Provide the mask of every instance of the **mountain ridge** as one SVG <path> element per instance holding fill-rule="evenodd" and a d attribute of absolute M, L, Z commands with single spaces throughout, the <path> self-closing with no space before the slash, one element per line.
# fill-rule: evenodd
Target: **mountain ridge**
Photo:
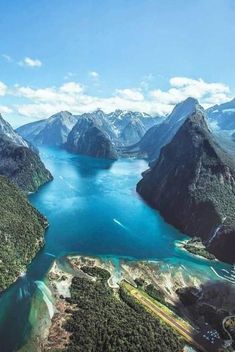
<path fill-rule="evenodd" d="M 124 152 L 132 154 L 133 153 L 138 155 L 147 156 L 150 163 L 155 161 L 158 157 L 162 147 L 171 141 L 175 134 L 186 119 L 190 115 L 195 111 L 199 111 L 203 110 L 199 103 L 196 99 L 190 97 L 185 100 L 179 103 L 175 106 L 170 114 L 166 117 L 162 123 L 153 126 L 149 129 L 138 143 L 132 146 L 127 147 L 126 150 L 124 148 Z"/>

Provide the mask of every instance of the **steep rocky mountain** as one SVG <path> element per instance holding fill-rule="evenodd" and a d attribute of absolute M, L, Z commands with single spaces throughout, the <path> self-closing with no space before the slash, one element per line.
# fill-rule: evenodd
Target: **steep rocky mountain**
<path fill-rule="evenodd" d="M 67 139 L 69 133 L 77 122 L 77 117 L 66 111 L 61 112 L 56 114 L 47 119 L 30 123 L 25 125 L 18 128 L 17 131 L 21 136 L 35 145 L 42 145 L 59 146 L 65 143 Z"/>
<path fill-rule="evenodd" d="M 68 151 L 75 153 L 86 155 L 99 158 L 111 159 L 113 160 L 117 159 L 117 153 L 115 148 L 108 134 L 101 129 L 99 124 L 94 121 L 94 119 L 88 117 L 83 115 L 83 117 L 80 117 L 77 123 L 73 128 L 68 137 L 65 147 Z"/>
<path fill-rule="evenodd" d="M 25 192 L 27 193 L 36 191 L 38 187 L 52 179 L 50 172 L 46 169 L 39 156 L 35 151 L 30 148 L 27 142 L 23 140 L 23 138 L 17 135 L 9 124 L 1 117 L 0 122 L 1 122 L 0 137 L 0 175 L 8 177 L 11 181 Z"/>
<path fill-rule="evenodd" d="M 101 109 L 97 109 L 96 111 L 90 113 L 86 113 L 77 116 L 77 121 L 83 120 L 89 119 L 87 120 L 93 121 L 94 124 L 103 132 L 107 135 L 109 136 L 110 140 L 114 143 L 116 143 L 116 136 L 117 138 L 116 132 L 113 128 L 113 127 L 110 123 L 110 122 L 107 118 L 107 114 L 104 113 Z M 83 124 L 78 124 L 77 127 L 78 129 L 78 126 L 83 126 Z"/>
<path fill-rule="evenodd" d="M 0 133 L 1 135 L 5 135 L 8 139 L 17 145 L 22 146 L 29 147 L 29 145 L 19 134 L 15 132 L 9 123 L 3 119 L 2 115 L 0 113 Z"/>
<path fill-rule="evenodd" d="M 171 114 L 161 123 L 152 127 L 147 131 L 143 137 L 137 144 L 125 149 L 125 152 L 129 153 L 133 153 L 139 155 L 146 155 L 151 163 L 158 158 L 161 148 L 168 143 L 169 143 L 188 116 L 194 112 L 203 110 L 196 99 L 192 98 L 187 98 L 186 100 L 176 105 L 173 110 Z"/>
<path fill-rule="evenodd" d="M 220 140 L 224 147 L 234 152 L 235 152 L 235 137 L 234 139 L 235 133 L 235 98 L 228 102 L 224 103 L 220 105 L 216 105 L 212 107 L 207 110 L 208 122 L 210 127 Z"/>
<path fill-rule="evenodd" d="M 47 225 L 47 221 L 37 210 L 32 207 L 20 190 L 4 177 L 0 176 L 0 260 L 0 291 L 6 288 L 18 278 L 20 274 L 24 272 L 37 252 L 42 246 L 44 242 L 44 232 Z"/>
<path fill-rule="evenodd" d="M 145 172 L 142 179 L 136 187 L 141 196 L 162 214 L 167 221 L 188 235 L 200 237 L 212 253 L 222 260 L 229 262 L 235 262 L 235 251 L 230 250 L 235 247 L 235 221 L 234 217 L 235 211 L 235 167 L 234 162 L 230 157 L 217 143 L 208 128 L 202 112 L 198 111 L 185 121 L 169 144 L 162 148 L 158 159 L 151 169 Z"/>

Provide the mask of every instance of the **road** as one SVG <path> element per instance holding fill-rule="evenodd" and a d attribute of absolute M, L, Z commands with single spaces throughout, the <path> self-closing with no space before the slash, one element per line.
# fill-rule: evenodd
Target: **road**
<path fill-rule="evenodd" d="M 144 306 L 149 310 L 160 317 L 165 323 L 169 325 L 179 333 L 185 340 L 202 352 L 208 352 L 208 350 L 203 347 L 197 340 L 196 342 L 196 338 L 195 334 L 197 333 L 195 329 L 193 327 L 189 326 L 188 328 L 182 324 L 181 324 L 179 320 L 178 321 L 174 318 L 156 304 L 155 304 L 142 293 L 137 289 L 134 288 L 130 285 L 126 283 L 124 285 L 130 294 Z"/>

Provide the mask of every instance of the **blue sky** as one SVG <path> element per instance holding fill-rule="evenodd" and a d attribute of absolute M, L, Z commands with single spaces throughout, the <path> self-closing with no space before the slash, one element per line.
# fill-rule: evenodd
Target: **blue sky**
<path fill-rule="evenodd" d="M 235 0 L 229 0 L 48 0 L 22 0 L 6 1 L 0 0 L 0 110 L 8 120 L 17 125 L 29 121 L 47 116 L 61 109 L 67 109 L 75 113 L 94 110 L 98 106 L 108 111 L 118 108 L 139 110 L 151 113 L 168 113 L 173 105 L 190 94 L 198 98 L 205 107 L 231 99 L 235 90 L 235 49 L 234 45 L 235 33 Z"/>

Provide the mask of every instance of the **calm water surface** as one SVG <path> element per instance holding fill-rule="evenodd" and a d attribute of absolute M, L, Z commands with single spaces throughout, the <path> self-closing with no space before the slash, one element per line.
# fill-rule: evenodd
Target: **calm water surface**
<path fill-rule="evenodd" d="M 146 259 L 160 260 L 171 265 L 181 265 L 195 273 L 200 273 L 214 279 L 219 279 L 211 269 L 211 265 L 220 275 L 229 277 L 232 267 L 219 262 L 212 262 L 197 258 L 177 248 L 174 243 L 186 236 L 167 224 L 157 212 L 147 206 L 136 193 L 135 188 L 142 172 L 147 168 L 147 164 L 144 160 L 122 159 L 114 163 L 108 161 L 73 155 L 58 149 L 40 148 L 41 156 L 47 167 L 54 176 L 54 181 L 42 187 L 40 191 L 30 196 L 31 203 L 36 207 L 48 218 L 50 225 L 46 234 L 46 243 L 43 249 L 36 257 L 28 269 L 26 275 L 21 278 L 4 293 L 0 299 L 0 352 L 9 352 L 16 351 L 27 338 L 29 334 L 31 326 L 29 317 L 33 300 L 41 287 L 44 277 L 55 259 L 71 253 L 95 255 L 112 258 L 116 261 L 120 258 L 127 258 L 131 260 Z"/>

